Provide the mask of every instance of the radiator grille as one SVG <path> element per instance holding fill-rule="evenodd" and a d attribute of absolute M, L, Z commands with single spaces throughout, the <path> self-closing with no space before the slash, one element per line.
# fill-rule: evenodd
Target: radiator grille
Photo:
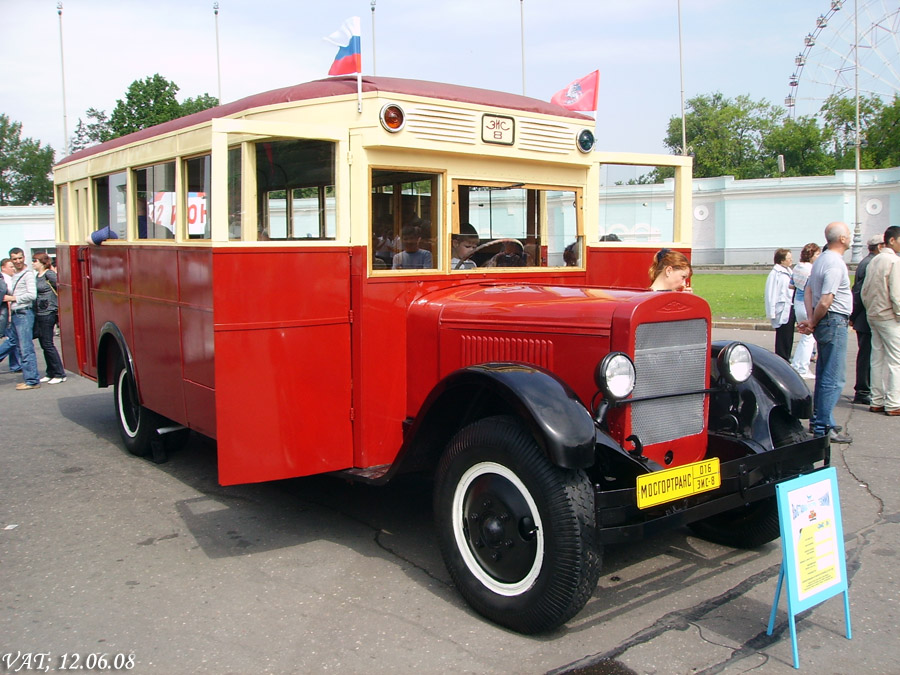
<path fill-rule="evenodd" d="M 488 362 L 509 361 L 526 363 L 550 369 L 553 363 L 553 343 L 547 340 L 519 338 L 470 336 L 463 336 L 461 341 L 462 363 L 468 365 Z"/>
<path fill-rule="evenodd" d="M 707 322 L 703 318 L 684 321 L 643 324 L 637 327 L 635 355 L 636 381 L 633 398 L 698 390 L 706 388 L 707 334 Z M 645 446 L 699 433 L 704 429 L 703 407 L 705 394 L 696 394 L 634 403 L 631 407 L 632 430 Z"/>

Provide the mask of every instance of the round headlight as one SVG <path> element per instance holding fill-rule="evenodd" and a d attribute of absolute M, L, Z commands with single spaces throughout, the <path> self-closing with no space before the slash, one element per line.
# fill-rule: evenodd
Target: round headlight
<path fill-rule="evenodd" d="M 605 398 L 613 400 L 618 400 L 626 398 L 632 393 L 635 383 L 635 371 L 634 364 L 628 356 L 621 352 L 613 352 L 605 356 L 595 369 L 595 381 Z"/>
<path fill-rule="evenodd" d="M 595 138 L 593 132 L 588 129 L 584 129 L 577 135 L 577 145 L 579 150 L 584 153 L 588 153 L 592 151 L 595 144 Z"/>
<path fill-rule="evenodd" d="M 750 350 L 744 345 L 738 342 L 733 342 L 725 347 L 719 354 L 718 359 L 718 367 L 719 373 L 732 383 L 738 384 L 747 381 L 752 374 L 753 366 Z"/>
<path fill-rule="evenodd" d="M 403 110 L 399 105 L 390 103 L 382 107 L 380 114 L 380 120 L 383 127 L 388 131 L 394 133 L 400 131 L 403 127 L 405 123 L 405 114 Z"/>

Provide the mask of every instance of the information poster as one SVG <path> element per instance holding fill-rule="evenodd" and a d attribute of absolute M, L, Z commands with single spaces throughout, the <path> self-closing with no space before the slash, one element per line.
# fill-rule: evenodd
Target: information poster
<path fill-rule="evenodd" d="M 842 582 L 836 521 L 830 481 L 826 479 L 788 492 L 791 520 L 790 525 L 797 552 L 792 560 L 798 585 L 798 597 L 801 601 Z"/>
<path fill-rule="evenodd" d="M 792 644 L 794 667 L 799 669 L 799 657 L 795 618 L 797 614 L 826 600 L 834 595 L 843 594 L 846 626 L 846 638 L 851 639 L 850 617 L 842 523 L 836 473 L 832 466 L 776 485 L 776 494 L 783 551 L 783 558 L 768 626 L 767 635 L 773 633 L 780 594 L 784 583 L 787 587 L 788 615 Z"/>

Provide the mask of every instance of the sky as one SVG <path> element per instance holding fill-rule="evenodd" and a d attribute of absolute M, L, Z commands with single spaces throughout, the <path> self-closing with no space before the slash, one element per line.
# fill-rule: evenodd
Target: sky
<path fill-rule="evenodd" d="M 363 74 L 428 80 L 523 93 L 523 34 L 524 38 L 524 94 L 545 101 L 570 82 L 599 68 L 600 86 L 596 136 L 599 150 L 668 153 L 663 143 L 670 117 L 680 116 L 679 15 L 677 0 L 378 0 L 373 14 L 370 0 L 219 0 L 218 28 L 222 102 L 228 102 L 255 93 L 326 77 L 337 48 L 323 39 L 353 15 L 361 17 Z M 90 106 L 110 113 L 131 82 L 158 73 L 180 86 L 179 100 L 205 93 L 218 95 L 214 0 L 63 0 L 62 30 L 67 128 L 70 137 Z M 830 0 L 681 0 L 682 58 L 685 98 L 719 91 L 729 98 L 744 94 L 783 106 L 796 56 L 803 48 L 803 38 L 815 28 L 816 18 L 830 9 Z M 58 0 L 0 0 L 0 112 L 23 124 L 22 135 L 52 146 L 60 160 L 65 137 Z M 852 48 L 836 29 L 829 50 L 840 52 Z M 897 2 L 859 0 L 876 14 Z M 841 12 L 844 21 L 852 17 L 852 0 Z"/>

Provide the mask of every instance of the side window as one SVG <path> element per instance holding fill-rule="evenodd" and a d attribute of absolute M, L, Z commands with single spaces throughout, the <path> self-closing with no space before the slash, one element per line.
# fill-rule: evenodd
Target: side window
<path fill-rule="evenodd" d="M 228 226 L 228 234 L 229 240 L 240 240 L 242 236 L 242 185 L 241 181 L 242 169 L 241 147 L 229 148 L 227 160 L 228 164 L 227 182 L 228 186 L 228 207 L 229 211 Z"/>
<path fill-rule="evenodd" d="M 187 233 L 189 239 L 207 239 L 211 238 L 210 189 L 211 174 L 210 155 L 185 160 L 185 174 L 187 182 Z"/>
<path fill-rule="evenodd" d="M 125 239 L 127 234 L 126 227 L 126 173 L 122 172 L 98 178 L 94 180 L 94 190 L 96 202 L 96 230 L 100 231 L 109 228 L 103 239 L 115 238 Z"/>
<path fill-rule="evenodd" d="M 371 213 L 372 239 L 372 266 L 374 270 L 436 269 L 438 256 L 437 231 L 440 221 L 438 214 L 439 202 L 439 174 L 372 169 Z"/>
<path fill-rule="evenodd" d="M 256 143 L 258 211 L 258 240 L 331 240 L 336 238 L 335 143 L 315 140 L 287 140 Z"/>
<path fill-rule="evenodd" d="M 75 241 L 74 237 L 70 238 L 70 234 L 68 216 L 68 184 L 63 184 L 56 187 L 56 199 L 58 219 L 57 234 L 57 241 Z"/>
<path fill-rule="evenodd" d="M 451 270 L 499 267 L 560 267 L 581 265 L 582 243 L 579 222 L 580 212 L 580 191 L 530 187 L 519 184 L 469 184 L 459 183 L 456 189 L 457 210 L 451 242 Z"/>
<path fill-rule="evenodd" d="M 175 239 L 176 221 L 175 162 L 168 162 L 135 171 L 136 207 L 138 239 Z"/>

